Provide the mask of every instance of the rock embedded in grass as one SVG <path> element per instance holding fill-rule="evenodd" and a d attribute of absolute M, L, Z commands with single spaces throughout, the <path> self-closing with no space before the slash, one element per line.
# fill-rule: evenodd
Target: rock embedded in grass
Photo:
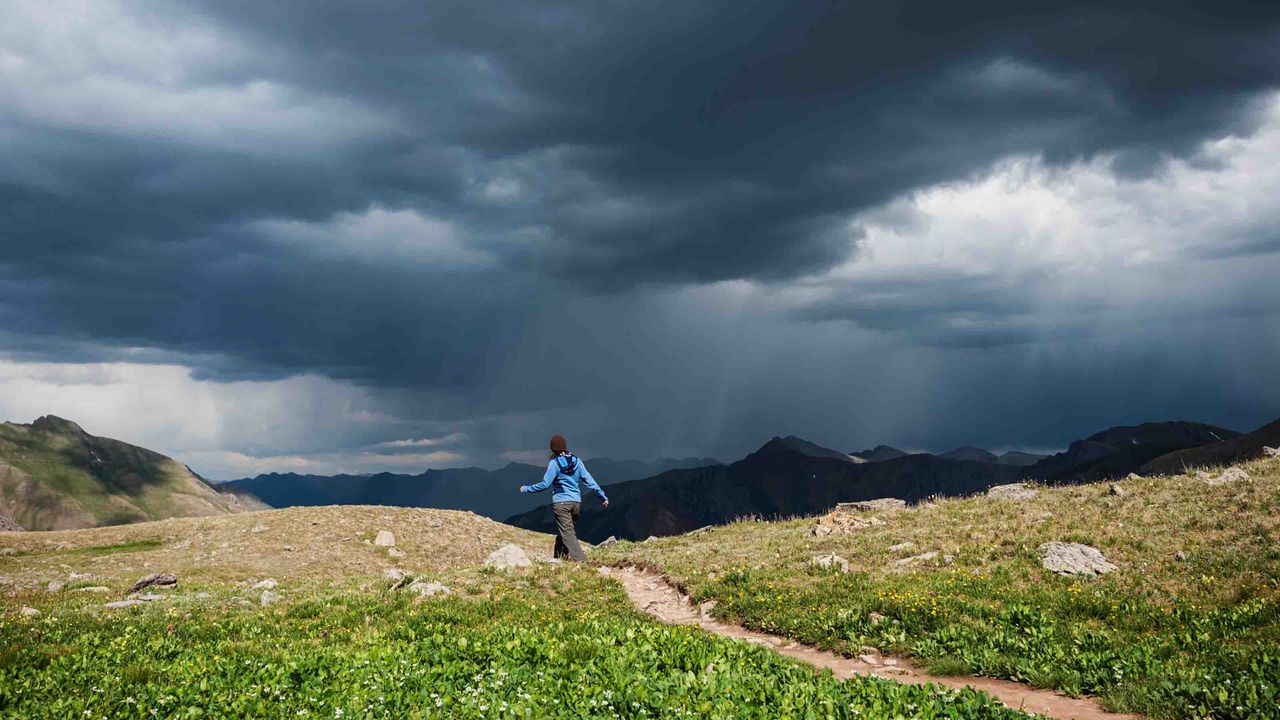
<path fill-rule="evenodd" d="M 126 594 L 127 596 L 149 587 L 172 587 L 177 585 L 178 577 L 169 574 L 153 573 L 139 578 Z"/>
<path fill-rule="evenodd" d="M 391 531 L 385 530 L 380 530 L 377 534 L 374 540 L 374 545 L 381 547 L 394 547 L 396 544 L 395 536 Z"/>
<path fill-rule="evenodd" d="M 841 572 L 849 572 L 849 564 L 848 560 L 838 555 L 832 553 L 824 555 L 816 555 L 811 558 L 810 564 L 821 569 L 837 569 Z"/>
<path fill-rule="evenodd" d="M 277 587 L 278 583 L 274 578 L 267 578 L 253 584 L 250 589 L 261 590 L 271 590 Z"/>
<path fill-rule="evenodd" d="M 925 553 L 914 556 L 896 560 L 894 564 L 898 567 L 906 567 L 934 560 L 938 557 L 938 552 L 934 551 L 930 551 Z"/>
<path fill-rule="evenodd" d="M 280 600 L 281 596 L 269 590 L 264 590 L 260 597 L 260 605 L 265 607 Z"/>
<path fill-rule="evenodd" d="M 838 503 L 832 512 L 839 513 L 854 513 L 884 511 L 897 511 L 906 509 L 906 501 L 895 498 L 879 498 L 879 499 Z"/>
<path fill-rule="evenodd" d="M 19 613 L 24 616 L 31 617 L 35 617 L 41 615 L 41 611 L 35 608 L 28 607 L 24 607 L 20 608 Z"/>
<path fill-rule="evenodd" d="M 516 545 L 508 543 L 491 553 L 485 561 L 484 566 L 501 572 L 510 572 L 518 569 L 531 567 L 532 563 L 523 549 Z"/>
<path fill-rule="evenodd" d="M 1271 447 L 1263 446 L 1263 456 L 1266 457 L 1275 458 L 1280 457 L 1280 448 Z"/>
<path fill-rule="evenodd" d="M 985 492 L 986 496 L 994 499 L 1013 500 L 1025 500 L 1033 498 L 1038 494 L 1037 490 L 1028 486 L 1024 483 L 1012 483 L 1010 484 L 998 485 L 990 488 Z"/>
<path fill-rule="evenodd" d="M 1216 477 L 1208 476 L 1204 478 L 1210 486 L 1219 486 L 1243 481 L 1247 481 L 1251 478 L 1246 471 L 1238 467 L 1229 467 Z"/>
<path fill-rule="evenodd" d="M 1042 558 L 1042 566 L 1047 570 L 1066 576 L 1087 576 L 1091 577 L 1116 571 L 1118 567 L 1106 559 L 1102 552 L 1093 547 L 1079 543 L 1055 542 L 1042 543 L 1038 548 Z"/>
<path fill-rule="evenodd" d="M 909 541 L 898 543 L 899 544 L 891 545 L 888 549 L 889 552 L 898 553 L 905 552 L 916 548 L 916 543 Z"/>

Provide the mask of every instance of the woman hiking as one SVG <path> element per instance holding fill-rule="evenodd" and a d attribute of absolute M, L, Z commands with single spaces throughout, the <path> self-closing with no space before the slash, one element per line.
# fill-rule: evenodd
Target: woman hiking
<path fill-rule="evenodd" d="M 608 509 L 609 501 L 605 493 L 590 474 L 581 460 L 568 451 L 566 439 L 560 435 L 554 435 L 550 441 L 551 460 L 541 482 L 531 485 L 521 486 L 520 493 L 534 493 L 552 487 L 552 507 L 557 527 L 557 535 L 553 557 L 560 558 L 566 557 L 575 562 L 583 562 L 586 558 L 576 536 L 575 525 L 581 510 L 581 495 L 578 484 L 583 484 L 601 498 L 603 507 Z"/>

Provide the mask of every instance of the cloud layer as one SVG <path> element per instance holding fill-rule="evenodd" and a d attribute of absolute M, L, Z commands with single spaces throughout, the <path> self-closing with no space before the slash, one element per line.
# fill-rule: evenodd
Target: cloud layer
<path fill-rule="evenodd" d="M 552 429 L 566 430 L 579 446 L 618 455 L 739 453 L 775 433 L 797 432 L 840 447 L 887 441 L 924 447 L 969 443 L 1057 446 L 1104 423 L 1178 415 L 1244 427 L 1275 416 L 1280 397 L 1263 375 L 1280 358 L 1276 195 L 1280 187 L 1280 13 L 1271 4 L 919 5 L 757 7 L 711 3 L 385 3 L 201 3 L 155 6 L 99 1 L 57 5 L 20 1 L 0 9 L 0 338 L 9 392 L 0 410 L 16 421 L 56 410 L 180 455 L 205 458 L 214 475 L 269 468 L 350 469 L 495 462 L 536 451 Z M 88 378 L 112 368 L 112 382 L 48 381 L 50 372 Z"/>

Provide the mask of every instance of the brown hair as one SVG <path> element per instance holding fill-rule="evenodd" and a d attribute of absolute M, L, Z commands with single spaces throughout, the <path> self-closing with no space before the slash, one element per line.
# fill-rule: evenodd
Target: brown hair
<path fill-rule="evenodd" d="M 550 439 L 550 450 L 554 455 L 558 455 L 567 451 L 567 440 L 561 435 L 556 434 Z"/>

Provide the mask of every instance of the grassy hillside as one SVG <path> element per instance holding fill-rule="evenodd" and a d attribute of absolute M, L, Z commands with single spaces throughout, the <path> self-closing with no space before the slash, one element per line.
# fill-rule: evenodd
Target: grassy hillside
<path fill-rule="evenodd" d="M 904 511 L 867 513 L 884 524 L 840 534 L 813 536 L 813 518 L 779 522 L 742 522 L 698 534 L 621 544 L 595 555 L 602 562 L 639 564 L 659 569 L 702 601 L 716 600 L 716 616 L 848 654 L 868 645 L 914 656 L 941 674 L 982 674 L 1100 696 L 1109 707 L 1162 717 L 1275 718 L 1280 698 L 1280 459 L 1242 464 L 1252 480 L 1214 486 L 1193 474 L 1043 489 L 1029 501 L 982 498 L 937 500 Z M 1119 570 L 1095 579 L 1060 577 L 1041 568 L 1038 546 L 1051 541 L 1079 542 L 1098 547 Z M 813 557 L 833 553 L 847 560 L 850 572 L 814 567 Z"/>
<path fill-rule="evenodd" d="M 295 508 L 228 517 L 183 519 L 80 531 L 0 534 L 0 574 L 10 580 L 0 618 L 0 716 L 24 718 L 116 717 L 425 718 L 948 718 L 954 720 L 1027 720 L 978 693 L 934 690 L 872 679 L 839 680 L 752 645 L 720 639 L 690 628 L 660 625 L 636 611 L 618 586 L 589 567 L 541 564 L 510 576 L 479 568 L 487 553 L 504 542 L 516 542 L 538 557 L 550 553 L 551 539 L 460 512 L 378 507 Z M 102 609 L 103 601 L 118 598 L 139 573 L 176 572 L 180 583 L 160 600 L 120 610 Z M 428 597 L 391 588 L 381 574 L 392 563 L 420 578 L 445 583 L 453 593 Z M 277 580 L 278 602 L 261 606 L 264 591 L 252 585 L 266 574 Z M 366 541 L 380 530 L 391 531 L 402 558 Z M 54 593 L 40 583 L 75 572 L 78 579 Z M 107 586 L 107 595 L 77 588 Z"/>
<path fill-rule="evenodd" d="M 224 514 L 263 507 L 251 498 L 218 493 L 183 464 L 158 453 L 115 440 L 91 436 L 74 423 L 48 415 L 29 425 L 0 423 L 0 513 L 26 530 L 47 530 L 111 525 L 178 516 L 200 516 Z"/>

